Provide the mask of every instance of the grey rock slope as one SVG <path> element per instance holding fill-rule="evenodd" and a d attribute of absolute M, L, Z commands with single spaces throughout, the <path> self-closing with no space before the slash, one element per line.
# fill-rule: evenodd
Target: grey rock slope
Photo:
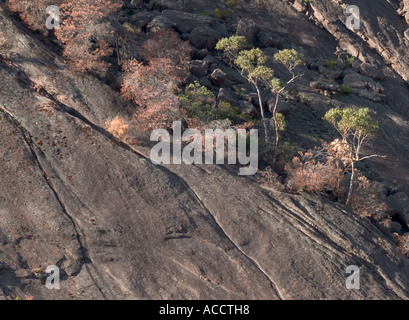
<path fill-rule="evenodd" d="M 105 130 L 105 123 L 118 115 L 125 115 L 132 108 L 109 87 L 89 76 L 79 76 L 54 54 L 7 16 L 4 12 L 0 12 L 0 28 L 5 36 L 7 49 L 0 62 L 0 298 L 31 295 L 36 299 L 405 299 L 409 297 L 409 260 L 397 250 L 392 239 L 367 219 L 358 218 L 341 205 L 307 195 L 291 194 L 272 188 L 264 187 L 252 179 L 238 176 L 235 170 L 220 166 L 154 166 L 148 158 L 148 148 L 119 141 Z M 378 113 L 383 125 L 391 134 L 381 138 L 380 151 L 396 154 L 393 164 L 383 162 L 368 164 L 378 169 L 384 179 L 393 176 L 404 186 L 407 181 L 407 143 L 409 129 L 406 109 L 400 105 L 409 95 L 404 83 L 396 72 L 385 66 L 383 72 L 387 78 L 383 84 L 388 95 L 388 105 L 375 103 L 356 95 L 337 102 L 367 104 Z M 301 30 L 308 33 L 303 39 L 297 32 L 287 35 L 287 42 L 300 46 L 304 40 L 306 53 L 323 57 L 334 53 L 338 44 L 333 36 L 285 2 L 267 3 L 270 18 L 279 15 L 281 19 L 261 20 L 257 14 L 263 4 L 253 3 L 257 8 L 247 15 L 267 30 L 279 30 L 283 37 L 286 30 Z M 331 101 L 310 89 L 309 80 L 314 80 L 312 70 L 301 85 L 319 114 Z M 45 287 L 45 267 L 56 264 L 61 268 L 61 290 L 50 290 Z M 345 285 L 347 265 L 358 265 L 361 271 L 360 290 L 348 290 Z M 301 108 L 294 118 L 306 117 L 308 112 Z M 373 53 L 379 63 L 387 63 Z M 316 13 L 321 7 L 313 1 Z M 297 23 L 290 29 L 286 23 Z"/>

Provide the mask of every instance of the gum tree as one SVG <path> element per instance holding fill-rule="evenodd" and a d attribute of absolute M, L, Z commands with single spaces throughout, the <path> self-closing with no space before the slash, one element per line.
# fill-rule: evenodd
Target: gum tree
<path fill-rule="evenodd" d="M 269 68 L 264 65 L 267 59 L 262 50 L 258 48 L 256 48 L 249 50 L 244 50 L 240 52 L 235 62 L 242 74 L 248 81 L 256 90 L 258 96 L 260 111 L 263 120 L 265 118 L 264 113 L 262 100 L 261 93 L 261 84 L 267 79 L 271 79 L 274 73 L 272 69 Z"/>
<path fill-rule="evenodd" d="M 261 49 L 257 48 L 249 50 L 243 50 L 245 47 L 247 42 L 245 37 L 241 36 L 231 36 L 233 37 L 220 39 L 216 45 L 215 49 L 223 51 L 224 55 L 229 61 L 230 65 L 237 68 L 242 76 L 254 87 L 258 95 L 259 105 L 265 136 L 265 142 L 267 142 L 267 128 L 264 122 L 265 117 L 261 94 L 261 85 L 268 78 L 272 78 L 274 73 L 273 70 L 265 66 L 267 59 Z"/>
<path fill-rule="evenodd" d="M 243 36 L 234 36 L 227 38 L 223 38 L 219 40 L 215 47 L 216 50 L 223 51 L 224 56 L 229 60 L 229 63 L 231 67 L 235 67 L 234 62 L 237 58 L 240 51 L 244 49 L 246 47 L 247 41 L 245 37 Z"/>
<path fill-rule="evenodd" d="M 333 125 L 342 137 L 342 142 L 345 144 L 349 161 L 351 166 L 352 171 L 346 203 L 349 206 L 354 189 L 354 186 L 356 174 L 356 163 L 365 159 L 376 157 L 380 157 L 385 158 L 385 156 L 374 154 L 363 156 L 361 153 L 364 146 L 369 144 L 370 140 L 379 133 L 379 125 L 371 116 L 368 108 L 362 108 L 358 109 L 348 108 L 342 109 L 336 108 L 332 108 L 325 114 L 324 119 Z"/>
<path fill-rule="evenodd" d="M 285 127 L 285 120 L 281 113 L 277 113 L 278 104 L 280 96 L 287 86 L 292 83 L 298 78 L 304 74 L 302 73 L 295 73 L 296 67 L 302 65 L 301 55 L 297 51 L 293 49 L 285 49 L 280 51 L 274 55 L 274 61 L 283 64 L 290 73 L 291 77 L 287 82 L 283 84 L 278 78 L 266 79 L 265 80 L 267 84 L 270 88 L 272 92 L 275 96 L 275 101 L 274 106 L 272 112 L 275 125 L 275 144 L 277 148 L 279 141 L 279 131 L 283 131 Z"/>
<path fill-rule="evenodd" d="M 275 126 L 275 146 L 277 147 L 279 142 L 280 132 L 284 130 L 285 126 L 285 120 L 283 116 L 277 112 L 278 101 L 284 89 L 302 75 L 301 73 L 295 73 L 295 68 L 302 64 L 301 56 L 294 49 L 288 50 L 288 49 L 279 51 L 274 57 L 275 61 L 284 65 L 291 74 L 291 79 L 283 84 L 278 78 L 274 77 L 274 70 L 266 66 L 267 58 L 260 48 L 254 48 L 250 50 L 244 50 L 246 43 L 246 38 L 242 36 L 231 36 L 233 37 L 220 39 L 216 46 L 216 50 L 222 51 L 232 66 L 237 68 L 241 74 L 255 89 L 257 93 L 262 120 L 266 119 L 262 100 L 262 91 L 263 87 L 270 89 L 275 96 L 275 103 L 272 111 L 273 119 Z M 263 124 L 265 135 L 265 142 L 267 142 L 267 129 L 263 120 Z"/>

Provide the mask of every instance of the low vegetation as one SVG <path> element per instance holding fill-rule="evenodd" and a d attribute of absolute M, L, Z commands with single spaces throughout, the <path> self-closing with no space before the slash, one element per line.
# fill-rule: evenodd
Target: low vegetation
<path fill-rule="evenodd" d="M 324 66 L 330 69 L 335 69 L 335 68 L 337 64 L 337 60 L 333 59 L 329 59 L 324 62 Z"/>
<path fill-rule="evenodd" d="M 353 92 L 352 88 L 346 85 L 343 85 L 340 87 L 341 93 L 346 94 L 351 94 Z"/>
<path fill-rule="evenodd" d="M 253 120 L 248 115 L 241 113 L 238 108 L 225 101 L 217 101 L 215 95 L 208 89 L 204 86 L 200 85 L 200 83 L 196 81 L 188 86 L 183 94 L 179 95 L 179 100 L 187 111 L 187 115 L 191 118 L 197 118 L 204 123 L 208 123 L 214 120 L 221 120 L 228 119 L 235 123 L 243 121 L 249 121 Z"/>

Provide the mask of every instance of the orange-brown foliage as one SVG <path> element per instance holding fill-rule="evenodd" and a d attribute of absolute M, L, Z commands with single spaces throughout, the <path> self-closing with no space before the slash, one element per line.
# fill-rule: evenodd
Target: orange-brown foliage
<path fill-rule="evenodd" d="M 126 61 L 122 64 L 123 74 L 123 81 L 121 91 L 122 95 L 127 99 L 132 100 L 142 107 L 135 115 L 134 121 L 138 123 L 146 129 L 169 126 L 172 121 L 180 119 L 182 115 L 178 110 L 179 103 L 177 95 L 180 91 L 180 86 L 186 78 L 188 74 L 188 67 L 190 56 L 188 44 L 178 38 L 178 36 L 171 31 L 157 32 L 152 39 L 146 41 L 142 47 L 141 54 L 147 62 L 143 63 L 135 59 Z"/>
<path fill-rule="evenodd" d="M 409 257 L 409 234 L 400 235 L 396 234 L 395 235 L 395 239 L 398 245 L 398 250 L 403 254 Z"/>
<path fill-rule="evenodd" d="M 306 151 L 305 153 L 300 152 L 298 156 L 294 157 L 291 163 L 286 166 L 288 177 L 287 183 L 290 188 L 296 190 L 300 190 L 312 192 L 331 192 L 336 196 L 340 191 L 341 185 L 341 181 L 343 177 L 343 164 L 338 159 L 325 148 L 319 149 Z"/>
<path fill-rule="evenodd" d="M 65 45 L 63 54 L 71 63 L 82 71 L 89 71 L 102 77 L 105 76 L 106 72 L 110 64 L 103 59 L 113 54 L 113 50 L 111 44 L 114 43 L 114 29 L 112 25 L 112 17 L 122 6 L 122 0 L 78 0 L 64 3 L 60 6 L 61 20 L 61 24 L 60 28 L 54 31 L 59 41 Z"/>
<path fill-rule="evenodd" d="M 350 205 L 353 211 L 362 217 L 374 217 L 383 218 L 386 216 L 388 209 L 386 195 L 382 190 L 382 184 L 378 182 L 369 180 L 365 177 L 358 171 L 358 176 L 355 184 L 355 188 L 351 198 Z"/>
<path fill-rule="evenodd" d="M 129 127 L 129 125 L 125 123 L 124 119 L 120 117 L 115 117 L 109 124 L 107 130 L 107 131 L 113 135 L 118 138 L 120 138 L 127 134 Z"/>
<path fill-rule="evenodd" d="M 174 71 L 174 64 L 168 59 L 162 59 L 152 59 L 147 66 L 135 59 L 124 62 L 122 67 L 124 72 L 123 75 L 122 95 L 126 98 L 134 101 L 141 106 L 146 107 L 150 106 L 152 104 L 164 104 L 168 106 L 174 106 L 177 102 L 177 98 L 175 94 L 177 93 L 181 80 Z"/>
<path fill-rule="evenodd" d="M 112 18 L 115 14 L 122 6 L 123 0 L 78 0 L 74 1 L 66 0 L 8 0 L 7 4 L 10 10 L 18 13 L 31 29 L 41 31 L 46 35 L 50 31 L 46 29 L 46 21 L 48 17 L 46 12 L 46 8 L 51 5 L 55 5 L 59 6 L 60 12 L 60 27 L 54 30 L 57 38 L 64 46 L 63 56 L 72 64 L 82 71 L 89 71 L 102 77 L 105 76 L 106 72 L 110 64 L 103 60 L 113 53 L 112 45 L 114 42 L 114 29 L 112 25 Z"/>
<path fill-rule="evenodd" d="M 46 28 L 46 20 L 48 16 L 46 12 L 46 8 L 51 5 L 56 5 L 58 6 L 68 0 L 7 0 L 7 4 L 8 8 L 14 12 L 17 12 L 22 20 L 28 25 L 30 29 L 42 31 L 45 35 L 48 31 Z"/>
<path fill-rule="evenodd" d="M 331 193 L 337 197 L 345 197 L 346 190 L 345 189 L 349 181 L 344 181 L 345 173 L 350 170 L 350 165 L 347 146 L 341 141 L 336 140 L 320 149 L 310 150 L 293 158 L 292 162 L 286 166 L 288 176 L 287 183 L 291 189 L 313 192 L 324 192 Z M 369 180 L 365 177 L 357 169 L 357 176 L 354 188 L 354 192 L 351 198 L 350 205 L 351 209 L 361 217 L 377 217 L 377 219 L 384 219 L 387 215 L 388 208 L 386 199 L 386 195 L 382 190 L 382 184 L 378 182 Z"/>
<path fill-rule="evenodd" d="M 188 71 L 189 66 L 188 65 L 191 57 L 190 52 L 190 47 L 188 42 L 182 41 L 179 38 L 174 32 L 170 30 L 160 31 L 154 34 L 153 38 L 144 42 L 141 49 L 140 54 L 145 60 L 150 61 L 153 59 L 167 59 L 172 62 L 175 68 L 175 73 L 182 78 L 186 76 Z"/>
<path fill-rule="evenodd" d="M 260 170 L 256 173 L 258 173 L 258 182 L 266 187 L 272 187 L 276 190 L 284 191 L 285 187 L 280 180 L 280 176 L 275 172 L 273 171 L 271 167 L 267 167 L 263 170 Z"/>

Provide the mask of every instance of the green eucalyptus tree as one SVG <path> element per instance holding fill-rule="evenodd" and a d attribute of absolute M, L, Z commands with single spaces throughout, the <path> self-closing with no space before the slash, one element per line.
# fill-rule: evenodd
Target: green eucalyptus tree
<path fill-rule="evenodd" d="M 357 109 L 349 108 L 342 109 L 336 108 L 332 108 L 325 114 L 324 119 L 333 125 L 336 130 L 338 131 L 342 138 L 343 143 L 346 145 L 349 159 L 352 171 L 346 203 L 349 206 L 354 189 L 354 186 L 356 174 L 356 163 L 365 159 L 376 157 L 386 157 L 375 154 L 364 156 L 361 155 L 363 147 L 369 143 L 371 138 L 375 137 L 380 131 L 378 123 L 372 119 L 370 112 L 368 108 L 361 108 Z"/>
<path fill-rule="evenodd" d="M 229 38 L 223 38 L 219 40 L 215 48 L 223 52 L 228 59 L 231 65 L 236 67 L 240 73 L 255 89 L 257 93 L 260 112 L 262 118 L 265 137 L 265 141 L 267 144 L 267 128 L 264 122 L 265 116 L 262 98 L 262 91 L 263 87 L 269 88 L 275 97 L 274 107 L 272 111 L 273 119 L 275 126 L 275 146 L 277 147 L 279 143 L 280 131 L 283 131 L 285 127 L 285 120 L 281 113 L 277 112 L 278 101 L 284 89 L 302 75 L 301 73 L 295 73 L 295 68 L 302 64 L 301 55 L 293 49 L 287 49 L 279 51 L 274 57 L 275 61 L 284 65 L 291 74 L 291 79 L 283 84 L 278 78 L 274 77 L 274 70 L 266 66 L 267 58 L 260 48 L 254 48 L 249 50 L 245 50 L 246 44 L 246 38 L 242 36 L 233 36 Z"/>

